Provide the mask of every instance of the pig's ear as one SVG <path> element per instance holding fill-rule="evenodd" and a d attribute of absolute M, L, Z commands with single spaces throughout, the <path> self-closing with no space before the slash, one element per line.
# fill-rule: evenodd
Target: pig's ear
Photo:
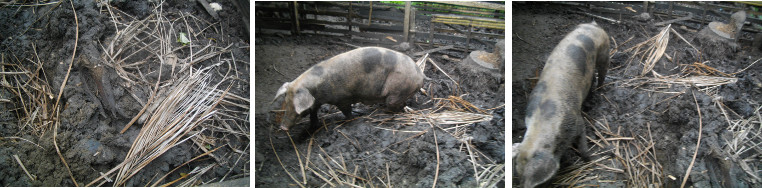
<path fill-rule="evenodd" d="M 276 94 L 273 100 L 274 100 L 283 95 L 287 90 L 290 84 L 290 82 L 285 82 L 278 90 L 276 93 Z"/>
<path fill-rule="evenodd" d="M 302 114 L 302 112 L 306 110 L 312 106 L 314 102 L 314 97 L 310 94 L 308 90 L 304 88 L 299 88 L 295 91 L 293 101 L 295 109 L 295 110 L 298 114 Z"/>
<path fill-rule="evenodd" d="M 286 93 L 286 90 L 288 90 L 288 86 L 291 85 L 291 82 L 285 82 L 287 83 L 283 83 L 283 84 L 278 90 L 278 92 L 275 92 L 275 97 L 273 97 L 273 101 L 269 103 L 272 104 L 276 99 L 277 101 L 278 97 L 284 96 L 282 95 Z"/>
<path fill-rule="evenodd" d="M 546 152 L 538 152 L 533 155 L 533 157 L 526 165 L 523 173 L 524 179 L 523 183 L 525 187 L 535 187 L 547 181 L 554 175 L 555 175 L 559 168 L 559 162 L 550 153 Z"/>

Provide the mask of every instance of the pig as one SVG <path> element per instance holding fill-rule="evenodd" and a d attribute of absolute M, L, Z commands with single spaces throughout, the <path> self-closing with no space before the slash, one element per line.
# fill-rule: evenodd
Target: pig
<path fill-rule="evenodd" d="M 358 102 L 366 104 L 384 103 L 389 111 L 397 111 L 404 107 L 406 100 L 422 87 L 425 76 L 410 57 L 402 53 L 379 47 L 362 47 L 338 55 L 312 66 L 293 81 L 284 83 L 277 91 L 273 102 L 280 105 L 280 109 L 276 113 L 276 120 L 280 125 L 280 129 L 287 131 L 302 117 L 310 113 L 311 130 L 317 128 L 318 120 L 317 112 L 322 104 L 329 104 L 337 106 L 346 119 L 352 119 L 351 105 Z"/>
<path fill-rule="evenodd" d="M 609 38 L 606 32 L 594 22 L 578 25 L 572 32 L 566 35 L 554 49 L 548 58 L 537 83 L 530 95 L 526 113 L 525 121 L 527 128 L 523 141 L 518 145 L 518 153 L 515 159 L 515 171 L 520 176 L 523 187 L 535 187 L 543 184 L 556 174 L 560 166 L 561 158 L 574 141 L 580 155 L 585 159 L 589 160 L 588 149 L 584 131 L 585 123 L 581 113 L 583 101 L 592 90 L 593 79 L 595 74 L 593 70 L 597 69 L 597 82 L 598 88 L 602 85 L 608 68 L 609 60 Z"/>

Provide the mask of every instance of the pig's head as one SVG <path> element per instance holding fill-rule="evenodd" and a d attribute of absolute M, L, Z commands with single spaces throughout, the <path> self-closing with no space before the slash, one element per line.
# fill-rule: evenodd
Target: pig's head
<path fill-rule="evenodd" d="M 516 165 L 515 167 L 515 171 L 521 178 L 523 187 L 528 188 L 536 187 L 548 181 L 551 177 L 555 175 L 559 168 L 559 159 L 549 150 L 533 150 L 524 148 L 526 149 L 520 149 L 519 153 L 514 160 Z M 528 143 L 522 143 L 523 145 Z"/>
<path fill-rule="evenodd" d="M 278 90 L 273 100 L 275 104 L 273 111 L 275 112 L 275 122 L 280 125 L 280 128 L 287 131 L 291 127 L 299 120 L 314 103 L 315 99 L 306 88 L 297 86 L 290 82 L 285 82 Z"/>

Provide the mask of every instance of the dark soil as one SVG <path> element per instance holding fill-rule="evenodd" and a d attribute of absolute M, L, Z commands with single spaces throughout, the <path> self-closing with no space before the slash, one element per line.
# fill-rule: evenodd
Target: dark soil
<path fill-rule="evenodd" d="M 370 44 L 360 44 L 349 42 L 346 38 L 304 34 L 300 36 L 277 36 L 257 34 L 255 38 L 256 80 L 255 107 L 255 154 L 256 186 L 271 187 L 290 187 L 305 183 L 306 188 L 328 185 L 327 180 L 337 185 L 338 181 L 330 177 L 320 177 L 315 174 L 324 174 L 331 170 L 338 171 L 338 177 L 350 184 L 365 186 L 382 186 L 388 182 L 397 187 L 431 187 L 438 172 L 436 185 L 444 187 L 473 187 L 477 185 L 472 164 L 466 147 L 455 136 L 440 129 L 431 129 L 429 124 L 422 122 L 412 125 L 372 122 L 371 118 L 388 117 L 392 115 L 373 111 L 382 107 L 375 104 L 354 104 L 353 109 L 361 118 L 345 123 L 337 108 L 324 104 L 319 114 L 326 127 L 310 137 L 305 131 L 309 118 L 302 118 L 302 122 L 291 128 L 289 132 L 278 131 L 267 117 L 270 103 L 279 87 L 285 82 L 291 81 L 314 64 L 354 48 L 341 43 L 349 43 L 359 46 L 374 46 Z M 471 139 L 472 150 L 479 150 L 483 155 L 475 154 L 478 164 L 504 164 L 504 106 L 504 79 L 457 62 L 452 62 L 435 53 L 431 55 L 440 67 L 461 84 L 460 92 L 451 80 L 429 64 L 423 72 L 432 81 L 424 81 L 424 89 L 442 99 L 452 95 L 460 96 L 480 109 L 498 108 L 486 111 L 494 117 L 491 121 L 467 125 L 463 133 Z M 419 92 L 405 104 L 415 110 L 433 107 L 433 101 L 427 103 L 431 98 Z M 317 173 L 305 169 L 304 176 L 300 166 L 308 166 Z M 415 132 L 427 131 L 424 135 Z M 416 60 L 421 57 L 412 57 Z"/>
<path fill-rule="evenodd" d="M 594 91 L 585 103 L 583 109 L 590 121 L 607 122 L 613 131 L 621 130 L 620 136 L 653 139 L 655 157 L 661 166 L 661 182 L 655 186 L 674 187 L 679 186 L 691 162 L 699 134 L 701 138 L 696 159 L 686 186 L 701 187 L 758 187 L 759 183 L 741 169 L 735 160 L 731 160 L 726 151 L 734 138 L 729 129 L 729 123 L 717 103 L 724 103 L 724 111 L 733 111 L 728 118 L 732 120 L 746 119 L 758 115 L 755 111 L 762 101 L 762 87 L 758 78 L 762 71 L 762 65 L 753 65 L 749 69 L 735 75 L 737 82 L 719 86 L 716 95 L 711 96 L 690 86 L 675 84 L 656 90 L 653 85 L 644 85 L 637 88 L 623 85 L 626 80 L 637 77 L 643 66 L 636 61 L 630 64 L 625 61 L 634 54 L 620 52 L 659 33 L 663 27 L 653 27 L 653 23 L 667 20 L 658 18 L 645 22 L 624 18 L 623 24 L 613 24 L 607 21 L 594 19 L 619 45 L 618 52 L 612 56 L 604 88 Z M 578 24 L 591 22 L 594 18 L 568 12 L 577 8 L 548 3 L 527 2 L 513 3 L 512 68 L 512 144 L 521 142 L 526 130 L 524 120 L 528 97 L 536 80 L 530 79 L 539 76 L 548 56 L 558 42 Z M 700 62 L 726 73 L 738 72 L 762 56 L 756 48 L 751 48 L 751 38 L 742 38 L 736 51 L 731 44 L 713 41 L 700 37 L 699 33 L 681 29 L 673 23 L 673 28 L 704 53 L 700 57 L 693 49 L 674 34 L 670 35 L 669 44 L 665 53 L 676 59 L 680 65 L 663 58 L 656 64 L 655 71 L 665 75 L 675 74 L 673 67 Z M 599 176 L 590 181 L 577 182 L 577 185 L 596 185 L 618 187 L 630 184 L 627 171 L 616 173 L 609 171 L 595 170 L 589 176 Z M 587 137 L 600 140 L 594 133 L 593 124 L 587 124 Z M 580 158 L 574 152 L 566 157 L 568 164 Z M 518 186 L 519 178 L 514 173 L 513 186 Z M 759 165 L 759 156 L 747 159 Z M 595 13 L 617 19 L 618 15 Z M 701 119 L 698 114 L 696 104 L 701 110 Z M 637 141 L 621 142 L 626 145 Z M 622 44 L 632 36 L 632 41 Z M 606 159 L 605 165 L 613 164 Z M 749 157 L 748 153 L 740 156 Z M 612 52 L 615 46 L 612 41 Z"/>
<path fill-rule="evenodd" d="M 11 64 L 18 64 L 30 70 L 35 70 L 49 86 L 51 97 L 56 97 L 69 67 L 75 45 L 76 28 L 79 28 L 76 54 L 61 101 L 60 127 L 54 132 L 52 120 L 47 120 L 41 131 L 31 130 L 26 123 L 21 103 L 32 101 L 28 98 L 19 98 L 7 87 L 0 88 L 0 98 L 12 100 L 0 103 L 0 186 L 76 186 L 57 153 L 53 141 L 53 133 L 57 132 L 56 142 L 78 185 L 83 186 L 110 170 L 123 161 L 143 124 L 135 124 L 123 134 L 118 133 L 143 107 L 135 98 L 145 102 L 149 99 L 146 93 L 134 95 L 136 86 L 127 87 L 125 81 L 114 73 L 114 69 L 106 66 L 102 78 L 103 85 L 98 85 L 96 79 L 102 76 L 94 73 L 87 62 L 100 63 L 104 46 L 116 32 L 104 5 L 91 0 L 74 0 L 73 7 L 76 11 L 77 26 L 71 4 L 67 0 L 57 4 L 33 6 L 0 6 L 0 51 L 3 55 L 1 67 L 8 69 Z M 226 162 L 219 162 L 207 156 L 183 166 L 169 175 L 161 184 L 180 178 L 182 173 L 188 173 L 196 167 L 204 167 L 210 164 L 218 165 L 202 176 L 194 185 L 224 179 L 231 179 L 248 176 L 249 162 L 248 136 L 227 136 L 218 132 L 207 130 L 200 134 L 219 141 L 218 146 L 227 145 L 213 154 Z M 234 58 L 241 61 L 235 68 L 242 72 L 248 72 L 248 37 L 238 10 L 232 1 L 222 1 L 223 10 L 219 12 L 222 19 L 214 29 L 204 30 L 199 37 L 215 37 L 222 47 L 233 43 L 232 51 L 195 65 L 196 69 L 216 63 L 211 61 Z M 188 141 L 171 149 L 152 162 L 129 180 L 124 186 L 143 186 L 153 182 L 176 167 L 203 153 L 197 146 Z M 215 23 L 200 4 L 177 0 L 163 2 L 163 13 L 177 15 L 181 12 Z M 112 9 L 124 11 L 138 19 L 146 18 L 158 5 L 152 1 L 112 1 Z M 227 83 L 235 86 L 229 92 L 245 98 L 249 97 L 248 77 L 240 77 L 241 81 Z M 30 180 L 12 155 L 17 155 L 31 175 L 35 176 L 37 180 Z M 224 35 L 219 35 L 215 29 L 225 30 Z M 240 120 L 239 124 L 248 127 L 248 123 Z M 16 89 L 23 85 L 9 83 Z M 2 79 L 12 81 L 9 76 L 4 75 Z M 32 62 L 41 62 L 40 69 Z M 154 61 L 146 63 L 157 65 Z M 111 182 L 102 185 L 110 186 Z"/>

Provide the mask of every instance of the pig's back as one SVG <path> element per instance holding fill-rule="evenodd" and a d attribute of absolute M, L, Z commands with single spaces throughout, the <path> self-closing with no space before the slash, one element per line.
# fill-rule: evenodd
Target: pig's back
<path fill-rule="evenodd" d="M 316 98 L 320 99 L 322 103 L 336 104 L 344 102 L 358 102 L 373 103 L 382 102 L 385 96 L 382 95 L 387 79 L 391 75 L 404 75 L 405 79 L 420 80 L 420 85 L 422 85 L 423 75 L 415 65 L 411 58 L 404 54 L 384 48 L 376 47 L 363 47 L 343 53 L 322 62 L 314 66 L 304 74 L 321 75 L 313 80 L 320 82 L 316 84 L 315 92 Z"/>
<path fill-rule="evenodd" d="M 564 38 L 554 49 L 545 64 L 539 81 L 547 85 L 547 95 L 555 94 L 558 100 L 572 102 L 574 107 L 578 107 L 587 95 L 592 83 L 592 79 L 595 73 L 595 61 L 598 59 L 599 51 L 608 51 L 608 36 L 605 31 L 596 25 L 590 24 L 582 24 Z"/>

